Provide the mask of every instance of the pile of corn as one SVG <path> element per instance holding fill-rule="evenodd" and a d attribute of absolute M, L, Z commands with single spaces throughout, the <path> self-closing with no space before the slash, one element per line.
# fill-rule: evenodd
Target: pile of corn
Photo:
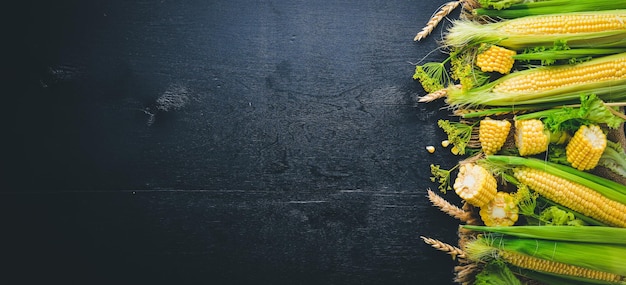
<path fill-rule="evenodd" d="M 446 3 L 416 37 L 416 41 L 425 38 L 444 17 L 458 6 L 463 7 L 460 19 L 452 21 L 442 39 L 445 61 L 417 65 L 414 77 L 428 94 L 420 98 L 420 103 L 442 100 L 458 119 L 439 120 L 439 127 L 449 136 L 442 146 L 452 145 L 451 152 L 464 157 L 451 169 L 447 170 L 431 164 L 432 182 L 439 182 L 440 195 L 428 189 L 429 200 L 444 212 L 460 220 L 458 247 L 430 238 L 422 237 L 425 242 L 459 260 L 454 281 L 461 284 L 626 284 L 626 139 L 624 132 L 626 97 L 626 1 L 601 0 L 460 0 Z M 452 189 L 462 201 L 462 206 L 453 205 L 443 197 Z"/>

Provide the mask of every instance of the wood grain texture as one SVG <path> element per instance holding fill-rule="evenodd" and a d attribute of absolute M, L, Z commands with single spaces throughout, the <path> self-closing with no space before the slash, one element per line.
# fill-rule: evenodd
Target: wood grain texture
<path fill-rule="evenodd" d="M 416 98 L 425 94 L 411 78 L 414 63 L 435 48 L 435 36 L 417 44 L 411 41 L 417 23 L 424 22 L 441 3 L 406 1 L 188 1 L 64 1 L 60 3 L 37 3 L 23 20 L 27 60 L 21 63 L 25 73 L 11 109 L 10 147 L 0 201 L 3 217 L 11 217 L 7 227 L 13 276 L 30 282 L 43 277 L 78 284 L 196 283 L 221 284 L 444 284 L 451 283 L 453 262 L 421 242 L 420 234 L 455 243 L 456 222 L 430 206 L 426 195 L 430 163 L 453 164 L 455 159 L 443 148 L 430 155 L 423 146 L 438 145 L 445 135 L 436 127 L 440 104 L 417 105 Z M 26 274 L 36 267 L 42 275 Z"/>

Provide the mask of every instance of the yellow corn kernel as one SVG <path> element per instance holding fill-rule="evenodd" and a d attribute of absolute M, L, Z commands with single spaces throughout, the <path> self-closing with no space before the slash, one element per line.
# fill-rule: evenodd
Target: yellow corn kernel
<path fill-rule="evenodd" d="M 545 130 L 542 122 L 537 119 L 532 119 L 528 120 L 519 120 L 515 121 L 515 144 L 518 149 L 521 156 L 524 156 L 538 154 L 546 151 L 549 143 L 549 136 Z"/>
<path fill-rule="evenodd" d="M 565 275 L 575 277 L 580 277 L 590 279 L 612 282 L 616 282 L 624 281 L 625 277 L 617 274 L 595 270 L 578 266 L 563 263 L 539 258 L 510 251 L 500 250 L 498 255 L 506 262 L 517 267 L 543 272 L 561 275 Z"/>
<path fill-rule="evenodd" d="M 576 85 L 580 85 L 594 83 L 626 79 L 626 57 L 614 57 L 610 60 L 606 60 L 591 61 L 576 65 L 569 65 L 547 68 L 538 68 L 528 72 L 521 73 L 499 83 L 493 88 L 493 92 L 497 93 L 512 94 L 518 94 L 539 92 Z"/>
<path fill-rule="evenodd" d="M 512 226 L 518 219 L 518 212 L 519 210 L 514 197 L 508 193 L 504 192 L 497 192 L 494 198 L 480 209 L 479 214 L 482 220 L 486 226 Z"/>
<path fill-rule="evenodd" d="M 520 182 L 544 197 L 568 208 L 612 226 L 622 227 L 626 227 L 626 205 L 608 198 L 590 188 L 571 181 L 548 173 L 544 171 L 526 167 L 518 167 L 513 169 L 514 177 Z"/>
<path fill-rule="evenodd" d="M 476 61 L 476 65 L 481 68 L 481 71 L 486 72 L 491 72 L 495 71 L 504 74 L 508 74 L 512 68 L 514 63 L 514 59 L 513 56 L 517 54 L 515 51 L 493 45 L 485 51 L 477 55 Z"/>
<path fill-rule="evenodd" d="M 495 197 L 497 190 L 497 184 L 496 180 L 490 172 L 484 168 L 478 165 L 470 163 L 460 165 L 458 175 L 453 186 L 454 189 L 458 196 L 474 206 L 481 207 L 491 201 Z"/>
<path fill-rule="evenodd" d="M 425 147 L 428 152 L 430 153 L 434 153 L 435 151 L 435 147 L 433 146 L 427 146 Z"/>
<path fill-rule="evenodd" d="M 626 15 L 617 13 L 616 14 L 584 13 L 570 13 L 566 14 L 542 15 L 525 17 L 503 22 L 498 30 L 506 34 L 515 35 L 542 35 L 587 33 L 616 30 L 623 30 L 625 27 Z"/>
<path fill-rule="evenodd" d="M 500 150 L 506 141 L 511 125 L 510 121 L 504 120 L 494 120 L 488 117 L 480 121 L 479 132 L 479 141 L 481 145 L 483 152 L 488 155 L 494 154 Z"/>
<path fill-rule="evenodd" d="M 582 125 L 576 132 L 566 147 L 566 153 L 567 161 L 575 168 L 579 170 L 586 170 L 593 169 L 598 163 L 607 145 L 607 140 L 606 136 L 600 128 L 600 127 L 596 125 L 586 126 Z"/>

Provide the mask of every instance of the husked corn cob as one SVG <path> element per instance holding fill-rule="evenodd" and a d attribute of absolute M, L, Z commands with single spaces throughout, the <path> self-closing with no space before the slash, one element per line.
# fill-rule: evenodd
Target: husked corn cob
<path fill-rule="evenodd" d="M 569 13 L 567 14 L 545 15 L 519 18 L 513 21 L 507 21 L 507 23 L 501 26 L 499 30 L 508 34 L 532 34 L 536 35 L 559 34 L 573 34 L 625 29 L 626 15 L 594 13 Z"/>
<path fill-rule="evenodd" d="M 543 66 L 512 73 L 506 75 L 485 85 L 467 90 L 453 87 L 448 89 L 446 102 L 452 106 L 464 107 L 469 106 L 523 106 L 535 104 L 556 105 L 563 102 L 574 102 L 580 99 L 580 93 L 593 93 L 603 100 L 624 100 L 626 92 L 626 52 L 592 59 L 592 60 L 573 65 Z M 624 39 L 626 43 L 626 33 Z"/>
<path fill-rule="evenodd" d="M 467 163 L 460 165 L 458 175 L 453 186 L 454 189 L 458 196 L 474 206 L 481 207 L 491 201 L 495 197 L 497 190 L 497 181 L 489 171 L 479 165 Z"/>
<path fill-rule="evenodd" d="M 567 40 L 568 46 L 573 47 L 612 47 L 623 44 L 623 35 L 626 30 L 626 9 L 607 11 L 593 11 L 530 16 L 516 19 L 485 24 L 468 21 L 458 21 L 449 29 L 445 39 L 447 45 L 458 47 L 480 43 L 492 43 L 504 47 L 519 50 L 525 47 L 540 46 L 547 46 L 558 40 Z"/>
<path fill-rule="evenodd" d="M 479 132 L 479 141 L 481 145 L 483 152 L 488 155 L 494 154 L 500 150 L 506 141 L 511 125 L 510 121 L 504 120 L 495 120 L 488 117 L 480 121 Z"/>
<path fill-rule="evenodd" d="M 598 163 L 607 145 L 607 140 L 606 136 L 600 128 L 599 126 L 595 125 L 587 126 L 583 125 L 576 132 L 566 147 L 566 153 L 567 161 L 575 168 L 579 170 L 586 170 L 593 169 Z"/>
<path fill-rule="evenodd" d="M 625 277 L 617 274 L 605 272 L 558 262 L 534 257 L 527 255 L 505 250 L 502 250 L 497 254 L 506 262 L 518 267 L 537 271 L 569 276 L 576 277 L 581 277 L 589 279 L 613 282 L 625 281 Z"/>
<path fill-rule="evenodd" d="M 538 154 L 546 151 L 549 143 L 549 137 L 544 128 L 542 121 L 535 119 L 528 120 L 515 120 L 515 144 L 518 149 L 521 156 L 524 156 Z"/>
<path fill-rule="evenodd" d="M 486 72 L 491 72 L 495 71 L 504 74 L 508 74 L 513 66 L 514 62 L 515 61 L 513 57 L 517 53 L 515 51 L 493 45 L 485 51 L 477 55 L 476 61 L 476 65 L 481 68 L 481 71 Z"/>
<path fill-rule="evenodd" d="M 580 213 L 612 226 L 626 227 L 626 205 L 608 198 L 590 188 L 546 172 L 542 170 L 521 166 L 513 169 L 513 174 L 515 178 L 535 191 L 546 198 Z"/>
<path fill-rule="evenodd" d="M 556 89 L 575 85 L 579 85 L 617 80 L 626 78 L 626 56 L 625 56 L 606 61 L 591 62 L 570 66 L 562 66 L 532 70 L 534 72 L 526 72 L 520 76 L 511 77 L 509 80 L 505 80 L 495 86 L 492 90 L 496 93 L 506 93 L 511 94 L 528 92 L 529 93 Z"/>
<path fill-rule="evenodd" d="M 518 219 L 518 208 L 514 197 L 508 193 L 504 192 L 497 192 L 496 196 L 488 203 L 482 207 L 479 212 L 481 219 L 485 224 L 487 226 L 512 226 Z"/>

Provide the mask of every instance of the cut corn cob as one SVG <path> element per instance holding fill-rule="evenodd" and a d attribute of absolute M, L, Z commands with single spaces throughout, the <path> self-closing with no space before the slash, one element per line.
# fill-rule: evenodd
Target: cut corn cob
<path fill-rule="evenodd" d="M 495 198 L 481 208 L 479 214 L 485 225 L 490 226 L 512 226 L 518 219 L 518 208 L 514 198 L 509 193 L 503 192 L 497 192 Z"/>
<path fill-rule="evenodd" d="M 538 154 L 546 151 L 549 143 L 549 136 L 545 130 L 542 121 L 535 119 L 528 120 L 515 120 L 515 143 L 520 155 L 523 156 Z"/>
<path fill-rule="evenodd" d="M 519 49 L 532 46 L 547 46 L 559 40 L 566 40 L 569 47 L 591 47 L 614 46 L 625 43 L 623 37 L 626 32 L 626 10 L 613 10 L 607 11 L 581 12 L 531 16 L 488 24 L 482 24 L 469 21 L 457 21 L 449 30 L 445 39 L 446 44 L 455 47 L 459 47 L 479 43 L 496 43 L 501 46 L 514 49 Z"/>
<path fill-rule="evenodd" d="M 512 73 L 490 83 L 477 88 L 466 90 L 459 88 L 448 88 L 447 102 L 453 106 L 474 106 L 478 105 L 493 106 L 504 106 L 538 104 L 555 104 L 561 102 L 575 102 L 580 99 L 580 94 L 586 92 L 595 94 L 602 100 L 622 100 L 626 98 L 626 52 L 594 59 L 577 65 L 545 66 Z"/>
<path fill-rule="evenodd" d="M 626 227 L 626 205 L 608 198 L 590 188 L 571 181 L 546 172 L 542 170 L 522 166 L 513 169 L 513 174 L 516 179 L 541 195 L 559 204 L 609 225 L 621 227 Z"/>
<path fill-rule="evenodd" d="M 607 145 L 607 140 L 606 136 L 600 128 L 599 126 L 595 125 L 587 126 L 583 125 L 576 132 L 566 147 L 566 151 L 567 161 L 575 168 L 579 170 L 589 170 L 594 168 L 598 163 Z"/>
<path fill-rule="evenodd" d="M 511 251 L 502 250 L 497 254 L 506 262 L 518 267 L 537 271 L 569 276 L 574 277 L 580 277 L 594 280 L 598 280 L 612 282 L 620 282 L 625 280 L 625 277 L 617 274 L 600 271 L 553 261 L 538 258 L 523 254 L 518 253 Z"/>
<path fill-rule="evenodd" d="M 488 155 L 494 154 L 500 150 L 506 141 L 511 125 L 510 121 L 504 120 L 495 120 L 488 117 L 480 121 L 479 132 L 479 139 L 483 152 Z"/>
<path fill-rule="evenodd" d="M 481 68 L 481 71 L 486 72 L 491 72 L 495 71 L 504 74 L 508 74 L 513 66 L 514 62 L 515 61 L 513 57 L 517 53 L 515 51 L 493 45 L 485 51 L 477 55 L 476 61 L 476 65 Z"/>
<path fill-rule="evenodd" d="M 478 165 L 470 163 L 460 165 L 458 175 L 453 186 L 454 189 L 458 196 L 474 206 L 481 207 L 491 201 L 495 197 L 497 190 L 497 182 L 491 173 L 484 168 Z"/>

